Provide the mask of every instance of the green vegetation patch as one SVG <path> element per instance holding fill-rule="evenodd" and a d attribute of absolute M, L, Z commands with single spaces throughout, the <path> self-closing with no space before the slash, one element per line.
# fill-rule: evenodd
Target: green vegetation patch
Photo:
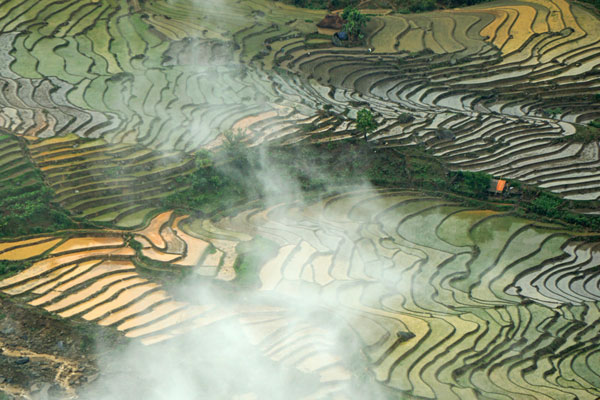
<path fill-rule="evenodd" d="M 375 0 L 367 3 L 367 6 L 362 6 L 370 9 L 374 8 L 391 9 L 401 13 L 416 13 L 430 11 L 437 9 L 445 9 L 473 5 L 485 2 L 489 0 L 391 0 Z M 359 7 L 363 2 L 356 0 L 279 0 L 300 8 L 339 10 L 348 7 Z M 583 0 L 591 3 L 600 2 L 600 0 Z"/>
<path fill-rule="evenodd" d="M 293 5 L 297 7 L 312 9 L 332 9 L 330 10 L 341 9 L 350 6 L 355 6 L 359 4 L 359 0 L 284 0 L 285 3 Z"/>
<path fill-rule="evenodd" d="M 0 139 L 0 144 L 5 145 L 9 143 L 14 150 L 20 152 L 19 159 L 21 165 L 17 174 L 10 168 L 1 168 L 0 173 L 0 237 L 9 237 L 28 235 L 67 229 L 77 228 L 79 223 L 72 220 L 68 212 L 57 205 L 53 201 L 53 191 L 45 185 L 39 172 L 32 164 L 22 148 L 18 138 L 11 136 L 6 136 Z"/>
<path fill-rule="evenodd" d="M 241 174 L 248 165 L 248 160 L 244 157 L 231 159 L 221 164 L 223 169 L 216 167 L 211 154 L 205 151 L 196 152 L 194 173 L 176 178 L 177 183 L 187 187 L 186 189 L 168 196 L 161 202 L 164 208 L 179 208 L 190 209 L 209 213 L 213 212 L 222 204 L 232 206 L 248 198 L 250 186 L 246 184 Z"/>
<path fill-rule="evenodd" d="M 595 7 L 599 10 L 600 10 L 600 0 L 583 0 L 583 1 L 593 5 Z"/>
<path fill-rule="evenodd" d="M 336 190 L 364 184 L 388 188 L 406 188 L 435 193 L 469 206 L 507 212 L 532 219 L 543 217 L 589 229 L 600 230 L 600 216 L 576 213 L 576 209 L 598 207 L 588 202 L 566 201 L 548 191 L 522 185 L 517 181 L 510 181 L 506 184 L 514 189 L 513 194 L 507 197 L 491 196 L 489 190 L 492 176 L 484 172 L 452 171 L 449 166 L 419 145 L 400 148 L 378 147 L 359 139 L 313 144 L 303 142 L 295 145 L 281 146 L 270 144 L 249 148 L 234 139 L 215 154 L 203 151 L 196 154 L 196 167 L 192 174 L 180 178 L 180 183 L 186 189 L 163 198 L 161 205 L 166 208 L 213 216 L 253 206 L 259 207 L 274 203 L 301 200 L 309 201 Z"/>
<path fill-rule="evenodd" d="M 407 0 L 405 1 L 398 1 L 397 4 L 404 6 L 397 10 L 401 13 L 415 13 L 431 11 L 436 9 L 440 7 L 434 0 Z"/>
<path fill-rule="evenodd" d="M 156 207 L 159 199 L 179 190 L 178 178 L 192 171 L 194 161 L 185 153 L 176 151 L 160 152 L 137 145 L 107 143 L 103 140 L 80 138 L 73 135 L 72 140 L 56 142 L 51 139 L 39 142 L 31 146 L 30 151 L 33 161 L 44 170 L 46 183 L 56 192 L 55 200 L 79 218 L 87 218 L 100 225 L 114 225 L 127 228 L 142 224 L 144 220 Z"/>
<path fill-rule="evenodd" d="M 366 25 L 370 18 L 364 15 L 357 9 L 353 7 L 346 7 L 342 14 L 342 18 L 345 22 L 342 28 L 343 31 L 347 32 L 351 39 L 355 39 L 357 38 L 362 40 L 364 36 L 363 32 Z M 364 117 L 369 117 L 364 114 L 365 112 L 369 112 L 369 110 L 361 110 L 358 115 L 360 123 L 361 111 Z"/>
<path fill-rule="evenodd" d="M 576 129 L 576 133 L 575 134 L 554 139 L 554 143 L 580 143 L 587 144 L 600 141 L 600 120 L 595 120 L 586 125 L 575 125 Z"/>
<path fill-rule="evenodd" d="M 29 266 L 31 264 L 28 262 L 26 263 L 22 261 L 0 260 L 0 277 L 2 277 L 13 274 L 24 269 L 25 266 Z"/>
<path fill-rule="evenodd" d="M 236 278 L 235 282 L 240 285 L 246 287 L 254 287 L 259 285 L 258 273 L 261 267 L 269 260 L 275 257 L 279 248 L 278 244 L 270 240 L 260 236 L 256 236 L 251 241 L 241 242 L 237 245 L 236 250 L 238 256 L 234 265 L 236 273 Z"/>
<path fill-rule="evenodd" d="M 230 144 L 214 155 L 203 151 L 196 154 L 196 169 L 191 175 L 181 178 L 181 184 L 187 185 L 187 189 L 169 196 L 161 202 L 164 207 L 212 214 L 235 206 L 257 201 L 292 201 L 302 197 L 309 199 L 339 187 L 368 183 L 384 187 L 406 187 L 433 190 L 447 190 L 453 177 L 445 165 L 420 147 L 396 149 L 374 147 L 362 140 L 348 140 L 344 141 L 315 144 L 305 143 L 288 146 L 267 145 L 251 148 L 236 144 Z"/>
<path fill-rule="evenodd" d="M 600 231 L 600 215 L 586 214 L 580 214 L 571 210 L 581 207 L 578 203 L 585 204 L 589 203 L 597 209 L 597 202 L 586 202 L 568 201 L 551 192 L 533 188 L 527 188 L 523 193 L 521 198 L 523 206 L 523 210 L 519 210 L 519 212 L 525 211 L 557 220 L 563 221 L 567 223 L 584 227 L 596 231 Z M 530 217 L 526 212 L 523 216 Z"/>
<path fill-rule="evenodd" d="M 452 173 L 453 178 L 453 191 L 472 197 L 480 199 L 485 199 L 488 195 L 488 191 L 492 177 L 492 176 L 483 172 L 458 171 Z"/>

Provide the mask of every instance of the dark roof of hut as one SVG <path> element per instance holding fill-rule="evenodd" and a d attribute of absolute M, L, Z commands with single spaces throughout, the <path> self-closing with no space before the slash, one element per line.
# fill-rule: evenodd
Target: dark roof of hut
<path fill-rule="evenodd" d="M 342 19 L 339 14 L 328 14 L 316 25 L 321 28 L 332 29 L 341 29 L 343 25 L 344 24 Z"/>

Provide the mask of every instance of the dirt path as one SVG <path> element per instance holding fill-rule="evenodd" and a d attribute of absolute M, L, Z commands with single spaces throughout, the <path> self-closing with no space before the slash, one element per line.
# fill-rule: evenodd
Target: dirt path
<path fill-rule="evenodd" d="M 0 295 L 0 394 L 4 393 L 11 399 L 34 399 L 56 398 L 67 399 L 76 398 L 77 388 L 95 379 L 98 373 L 96 362 L 95 349 L 97 343 L 116 343 L 120 339 L 108 330 L 102 330 L 94 326 L 75 323 L 71 321 L 54 318 L 34 308 L 18 304 L 10 299 Z"/>

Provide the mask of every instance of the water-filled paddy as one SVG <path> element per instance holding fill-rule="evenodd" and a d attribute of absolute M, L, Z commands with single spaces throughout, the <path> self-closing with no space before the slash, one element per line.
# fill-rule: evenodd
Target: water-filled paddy
<path fill-rule="evenodd" d="M 0 292 L 31 312 L 120 335 L 161 354 L 151 362 L 125 349 L 115 363 L 129 366 L 136 395 L 121 389 L 119 376 L 104 368 L 99 381 L 125 398 L 190 398 L 189 392 L 205 398 L 598 399 L 598 320 L 600 246 L 592 239 L 585 241 L 569 226 L 514 216 L 528 214 L 540 186 L 568 200 L 598 200 L 598 141 L 582 134 L 580 128 L 598 117 L 598 17 L 590 6 L 558 0 L 491 1 L 483 5 L 410 14 L 372 9 L 363 44 L 338 48 L 315 27 L 328 11 L 302 9 L 270 0 L 176 1 L 35 2 L 10 0 L 3 3 L 0 21 L 0 173 L 2 231 Z M 378 174 L 370 160 L 353 160 L 354 181 L 333 187 L 337 163 L 319 177 L 318 192 L 304 198 L 315 169 L 306 161 L 297 180 L 267 166 L 265 155 L 278 146 L 297 144 L 289 165 L 306 156 L 302 146 L 317 142 L 333 153 L 338 142 L 362 143 L 373 154 L 395 154 Z M 455 190 L 456 170 L 481 171 L 522 182 L 517 194 L 502 200 L 486 192 L 474 197 Z M 261 196 L 221 194 L 225 174 L 213 174 L 249 148 L 265 154 L 241 174 Z M 370 108 L 379 126 L 366 133 L 359 132 L 356 120 L 360 108 Z M 57 385 L 71 390 L 73 373 L 55 370 Z M 6 211 L 9 198 L 27 229 L 17 229 Z M 0 312 L 1 331 L 14 329 L 9 320 Z M 443 173 L 429 180 L 434 157 Z M 403 178 L 390 185 L 381 176 L 396 173 Z M 5 382 L 3 363 L 0 390 L 19 391 Z M 16 382 L 29 397 L 32 382 Z M 203 205 L 208 196 L 218 197 L 208 208 Z M 48 197 L 32 206 L 34 197 Z"/>

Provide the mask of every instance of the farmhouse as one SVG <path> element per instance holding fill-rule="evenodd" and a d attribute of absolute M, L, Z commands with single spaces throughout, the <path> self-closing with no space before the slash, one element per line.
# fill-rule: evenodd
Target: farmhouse
<path fill-rule="evenodd" d="M 339 14 L 328 14 L 317 24 L 318 32 L 319 34 L 332 35 L 340 30 L 344 24 L 343 20 Z"/>

